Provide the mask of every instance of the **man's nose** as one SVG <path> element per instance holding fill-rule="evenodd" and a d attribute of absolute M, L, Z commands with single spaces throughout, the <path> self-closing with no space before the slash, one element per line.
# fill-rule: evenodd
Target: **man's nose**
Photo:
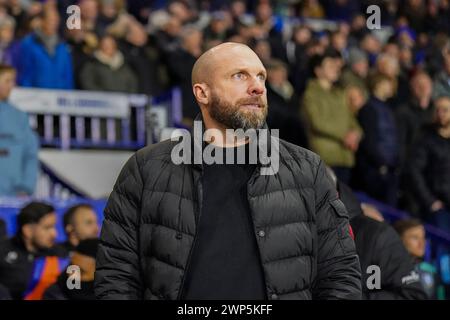
<path fill-rule="evenodd" d="M 257 78 L 253 78 L 249 86 L 248 90 L 250 95 L 254 96 L 255 95 L 261 95 L 263 94 L 265 90 L 265 86 L 264 81 L 261 80 Z"/>

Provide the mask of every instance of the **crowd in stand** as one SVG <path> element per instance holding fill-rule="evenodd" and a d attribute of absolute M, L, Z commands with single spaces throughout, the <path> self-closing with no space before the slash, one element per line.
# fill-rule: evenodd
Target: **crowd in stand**
<path fill-rule="evenodd" d="M 338 0 L 271 1 L 265 0 L 158 1 L 144 0 L 62 0 L 58 1 L 0 0 L 0 64 L 12 66 L 17 72 L 17 85 L 25 87 L 110 91 L 159 95 L 176 86 L 182 90 L 183 125 L 190 127 L 199 110 L 191 89 L 191 71 L 195 61 L 207 49 L 227 41 L 245 43 L 255 51 L 269 72 L 266 84 L 269 108 L 267 122 L 270 127 L 280 129 L 280 137 L 318 153 L 340 182 L 392 206 L 406 210 L 418 218 L 450 232 L 450 1 L 416 0 Z M 396 228 L 411 255 L 418 259 L 423 257 L 423 245 L 417 244 L 419 238 L 424 238 L 422 222 L 414 220 L 398 224 Z M 366 7 L 374 4 L 379 5 L 384 33 L 369 29 L 366 24 Z M 74 4 L 81 8 L 81 29 L 66 28 L 67 7 Z M 29 246 L 25 240 L 27 228 L 22 228 L 18 243 L 29 253 Z M 20 293 L 10 292 L 17 297 L 25 298 L 26 288 L 21 287 Z M 0 105 L 0 125 L 7 109 Z M 32 194 L 27 184 L 21 191 Z M 433 297 L 442 296 L 442 291 L 428 295 Z M 0 89 L 4 80 L 0 70 Z M 52 212 L 51 208 L 42 209 L 47 213 Z"/>

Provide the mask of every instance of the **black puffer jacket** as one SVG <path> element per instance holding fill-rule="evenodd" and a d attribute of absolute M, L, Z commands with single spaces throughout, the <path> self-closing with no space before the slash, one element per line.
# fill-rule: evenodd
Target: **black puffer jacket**
<path fill-rule="evenodd" d="M 175 165 L 171 160 L 171 152 L 177 142 L 168 140 L 140 150 L 128 161 L 118 178 L 105 210 L 105 218 L 102 229 L 95 279 L 95 291 L 98 299 L 179 299 L 196 233 L 202 201 L 202 165 Z M 361 299 L 360 268 L 353 241 L 349 234 L 348 216 L 344 205 L 337 197 L 337 193 L 326 173 L 324 166 L 318 156 L 295 145 L 279 140 L 279 172 L 274 175 L 261 175 L 260 164 L 248 182 L 248 198 L 266 283 L 268 299 Z"/>
<path fill-rule="evenodd" d="M 433 202 L 437 200 L 444 202 L 446 206 L 450 207 L 450 139 L 440 136 L 437 132 L 437 128 L 430 126 L 425 128 L 413 147 L 410 157 L 409 170 L 409 176 L 412 190 L 422 206 L 424 210 L 429 210 Z"/>
<path fill-rule="evenodd" d="M 350 223 L 354 233 L 356 249 L 361 264 L 362 278 L 362 285 L 363 299 L 372 300 L 423 300 L 427 298 L 420 281 L 419 274 L 415 272 L 415 265 L 413 260 L 406 250 L 400 238 L 396 232 L 391 226 L 384 222 L 377 221 L 364 215 L 359 201 L 348 186 L 338 181 L 337 186 L 340 198 L 343 202 L 349 213 Z M 375 283 L 376 272 L 371 268 L 375 267 L 379 267 L 379 288 L 371 286 Z"/>

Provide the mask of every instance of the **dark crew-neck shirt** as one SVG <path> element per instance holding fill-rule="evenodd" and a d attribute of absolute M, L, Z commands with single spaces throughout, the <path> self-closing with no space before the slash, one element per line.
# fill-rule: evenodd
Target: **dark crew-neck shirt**
<path fill-rule="evenodd" d="M 203 164 L 203 201 L 201 213 L 197 228 L 197 234 L 186 276 L 182 299 L 248 299 L 261 300 L 266 299 L 265 283 L 256 238 L 256 233 L 252 220 L 247 197 L 247 183 L 255 169 L 257 164 L 248 164 L 248 145 L 235 148 L 235 161 L 237 156 L 237 148 L 244 148 L 246 156 L 246 164 Z M 224 147 L 223 156 L 227 154 Z"/>

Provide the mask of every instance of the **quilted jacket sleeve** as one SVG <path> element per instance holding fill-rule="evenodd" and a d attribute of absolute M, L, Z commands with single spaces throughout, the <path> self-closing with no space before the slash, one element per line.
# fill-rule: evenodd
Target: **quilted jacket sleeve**
<path fill-rule="evenodd" d="M 326 172 L 324 165 L 320 161 L 315 182 L 316 208 L 316 221 L 318 237 L 317 270 L 317 275 L 313 289 L 313 299 L 361 299 L 361 274 L 359 261 L 356 251 L 354 242 L 350 234 L 350 230 L 347 211 L 343 203 L 338 199 L 337 192 Z"/>
<path fill-rule="evenodd" d="M 111 194 L 104 212 L 105 216 L 103 222 L 97 259 L 95 278 L 95 292 L 97 299 L 142 299 L 142 284 L 139 258 L 138 237 L 138 224 L 143 183 L 135 154 L 126 164 L 122 170 Z"/>

